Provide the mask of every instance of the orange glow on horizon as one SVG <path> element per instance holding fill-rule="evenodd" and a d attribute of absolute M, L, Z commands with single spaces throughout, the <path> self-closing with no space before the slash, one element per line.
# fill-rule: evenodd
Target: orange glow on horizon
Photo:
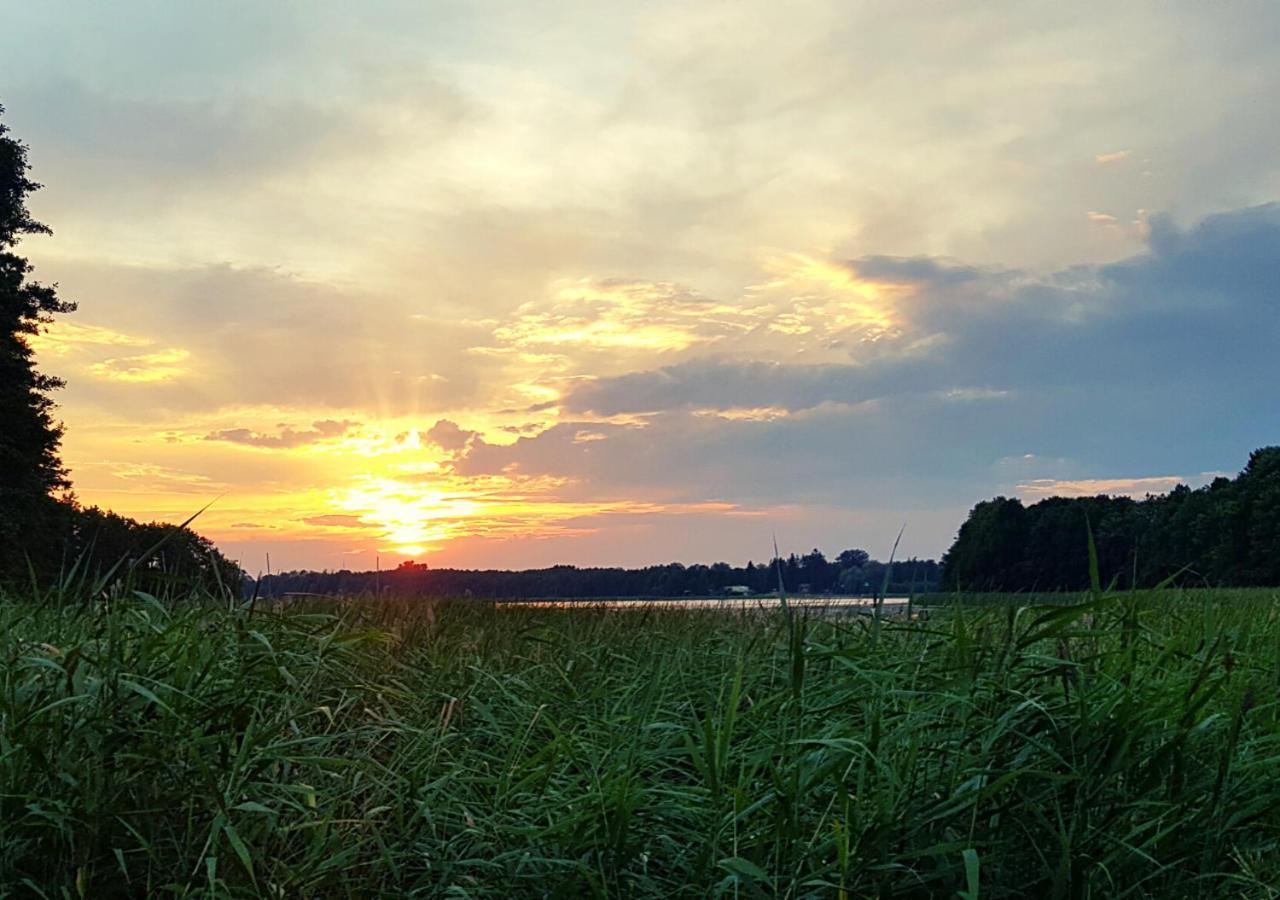
<path fill-rule="evenodd" d="M 563 424 L 576 424 L 571 443 L 599 456 L 611 453 L 613 429 L 644 430 L 651 424 L 645 411 L 607 415 L 573 410 L 572 393 L 582 382 L 693 359 L 706 352 L 738 359 L 773 360 L 781 354 L 822 353 L 847 331 L 871 340 L 902 326 L 894 305 L 906 287 L 867 280 L 845 265 L 794 252 L 772 259 L 766 269 L 774 281 L 748 288 L 734 301 L 713 300 L 676 283 L 588 278 L 557 279 L 506 318 L 467 322 L 477 332 L 456 349 L 455 364 L 474 365 L 477 389 L 454 409 L 425 403 L 431 413 L 409 413 L 415 404 L 385 401 L 401 371 L 384 371 L 380 359 L 346 375 L 347 382 L 370 386 L 364 402 L 293 407 L 248 401 L 211 407 L 157 427 L 134 422 L 76 424 L 67 434 L 66 453 L 79 499 L 146 520 L 180 521 L 217 496 L 196 527 L 211 539 L 239 546 L 286 542 L 322 547 L 334 557 L 378 553 L 410 558 L 438 553 L 463 540 L 560 537 L 596 533 L 610 517 L 697 513 L 757 515 L 734 504 L 686 499 L 673 503 L 638 492 L 602 491 L 574 478 L 529 473 L 494 452 Z M 220 388 L 238 397 L 244 385 L 194 338 L 190 350 L 154 338 L 69 319 L 32 338 L 32 344 L 73 384 L 105 385 L 142 403 L 152 389 L 214 391 L 216 379 L 228 379 Z M 689 415 L 745 423 L 788 418 L 786 408 L 730 405 L 692 408 Z M 487 463 L 467 465 L 473 451 L 491 456 Z M 430 384 L 449 384 L 448 375 L 431 375 Z"/>

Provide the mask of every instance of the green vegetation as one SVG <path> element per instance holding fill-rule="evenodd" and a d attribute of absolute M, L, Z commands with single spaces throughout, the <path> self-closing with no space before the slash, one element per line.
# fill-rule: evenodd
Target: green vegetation
<path fill-rule="evenodd" d="M 707 612 L 498 609 L 487 603 L 370 599 L 274 611 L 200 597 L 103 596 L 77 590 L 0 603 L 0 895 L 349 896 L 840 896 L 1269 896 L 1280 879 L 1280 596 L 1274 591 L 1199 591 L 1066 597 L 1044 606 L 1027 597 L 990 598 L 972 607 L 941 596 L 925 617 L 814 619 Z"/>

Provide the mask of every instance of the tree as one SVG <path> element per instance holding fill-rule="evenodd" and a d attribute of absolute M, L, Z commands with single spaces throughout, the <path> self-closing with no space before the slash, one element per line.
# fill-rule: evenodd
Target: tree
<path fill-rule="evenodd" d="M 30 280 L 31 264 L 15 252 L 16 244 L 26 235 L 51 233 L 50 229 L 32 218 L 26 204 L 28 195 L 40 187 L 28 177 L 27 146 L 9 136 L 9 129 L 0 122 L 0 577 L 23 570 L 26 558 L 52 548 L 48 536 L 57 531 L 64 512 L 53 500 L 54 493 L 70 488 L 59 454 L 62 427 L 53 419 L 53 403 L 48 392 L 62 386 L 61 380 L 37 371 L 29 339 L 57 314 L 71 312 L 75 306 L 58 298 L 55 287 Z"/>
<path fill-rule="evenodd" d="M 81 573 L 114 571 L 130 577 L 134 586 L 151 589 L 198 582 L 237 590 L 241 573 L 209 543 L 188 529 L 156 523 L 146 524 L 96 508 L 82 509 L 70 495 L 70 483 L 59 455 L 62 426 L 54 420 L 51 392 L 64 384 L 60 379 L 38 372 L 30 339 L 60 314 L 72 312 L 76 305 L 59 299 L 55 287 L 31 280 L 32 265 L 15 251 L 23 236 L 52 233 L 49 228 L 31 217 L 26 198 L 41 186 L 28 177 L 27 148 L 0 123 L 0 582 L 27 578 L 29 564 L 38 577 L 48 577 L 73 560 L 79 560 Z"/>
<path fill-rule="evenodd" d="M 863 549 L 846 549 L 837 555 L 836 560 L 841 569 L 856 568 L 860 568 L 865 565 L 871 560 L 868 552 Z"/>
<path fill-rule="evenodd" d="M 835 573 L 822 552 L 815 547 L 810 553 L 803 556 L 800 561 L 800 571 L 799 578 L 801 584 L 808 584 L 811 591 L 815 593 L 822 593 L 830 591 L 835 579 Z"/>
<path fill-rule="evenodd" d="M 1219 477 L 1198 491 L 1181 484 L 1168 493 L 1139 500 L 1120 497 L 1049 498 L 1025 507 L 1015 500 L 1000 498 L 978 504 L 960 529 L 955 542 L 945 556 L 943 582 L 947 588 L 1022 590 L 1081 590 L 1089 586 L 1088 535 L 1093 535 L 1102 582 L 1122 587 L 1155 585 L 1170 577 L 1180 582 L 1224 586 L 1280 586 L 1280 446 L 1257 449 L 1237 479 Z"/>
<path fill-rule="evenodd" d="M 1027 533 L 1027 517 L 1025 509 L 1019 500 L 1000 497 L 977 504 L 961 527 L 955 543 L 944 557 L 944 583 L 947 588 L 986 589 L 1022 590 L 1026 588 L 1023 563 Z"/>
<path fill-rule="evenodd" d="M 1241 554 L 1245 559 L 1249 578 L 1253 583 L 1273 585 L 1280 584 L 1280 447 L 1270 447 L 1257 450 L 1251 455 L 1247 466 L 1237 483 L 1241 495 L 1245 525 L 1239 540 L 1242 545 Z"/>

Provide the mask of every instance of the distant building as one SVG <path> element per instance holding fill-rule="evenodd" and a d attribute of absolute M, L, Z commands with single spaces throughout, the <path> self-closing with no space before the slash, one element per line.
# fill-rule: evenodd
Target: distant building
<path fill-rule="evenodd" d="M 743 585 L 729 585 L 722 590 L 726 596 L 747 596 L 751 594 L 751 590 L 749 586 Z"/>

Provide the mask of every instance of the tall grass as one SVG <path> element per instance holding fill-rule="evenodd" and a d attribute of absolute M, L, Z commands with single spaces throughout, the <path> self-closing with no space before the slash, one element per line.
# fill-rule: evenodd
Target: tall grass
<path fill-rule="evenodd" d="M 382 599 L 254 611 L 199 597 L 0 603 L 0 896 L 595 896 L 1268 896 L 1280 877 L 1280 694 L 1280 596 L 1270 591 L 1089 595 L 1050 605 L 1013 597 L 970 607 L 948 598 L 919 617 L 830 619 L 688 610 L 546 610 Z"/>

